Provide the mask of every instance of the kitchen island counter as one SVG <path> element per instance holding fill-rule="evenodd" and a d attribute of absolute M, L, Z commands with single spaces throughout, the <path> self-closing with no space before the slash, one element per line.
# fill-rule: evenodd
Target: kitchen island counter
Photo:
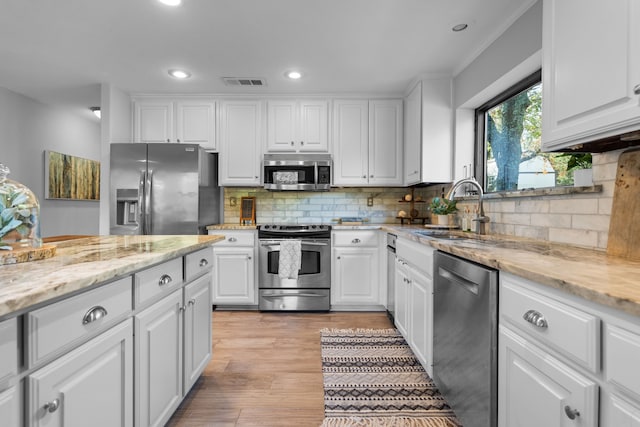
<path fill-rule="evenodd" d="M 154 235 L 152 236 L 99 236 L 62 242 L 58 243 L 55 256 L 44 260 L 0 266 L 0 319 L 64 297 L 136 271 L 209 246 L 224 238 L 217 235 L 188 235 L 172 236 Z"/>

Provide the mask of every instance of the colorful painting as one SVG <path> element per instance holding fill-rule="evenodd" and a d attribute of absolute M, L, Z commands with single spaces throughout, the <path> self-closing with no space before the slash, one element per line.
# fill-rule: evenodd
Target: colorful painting
<path fill-rule="evenodd" d="M 85 200 L 100 200 L 100 162 L 92 160 L 45 150 L 45 199 L 52 199 Z"/>

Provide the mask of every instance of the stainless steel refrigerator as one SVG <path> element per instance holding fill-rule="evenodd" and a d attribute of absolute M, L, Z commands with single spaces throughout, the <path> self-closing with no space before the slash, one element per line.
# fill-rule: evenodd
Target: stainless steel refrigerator
<path fill-rule="evenodd" d="M 110 233 L 119 235 L 154 234 L 176 235 L 181 234 L 205 234 L 207 225 L 218 223 L 220 218 L 220 190 L 217 184 L 217 154 L 205 152 L 198 144 L 150 144 L 129 143 L 125 144 L 111 144 L 110 171 Z"/>

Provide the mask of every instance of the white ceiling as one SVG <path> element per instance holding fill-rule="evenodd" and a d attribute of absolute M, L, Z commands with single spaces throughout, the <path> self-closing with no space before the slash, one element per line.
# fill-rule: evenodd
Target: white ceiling
<path fill-rule="evenodd" d="M 171 8 L 152 0 L 0 0 L 0 86 L 47 103 L 71 105 L 75 103 L 99 104 L 99 83 L 109 83 L 128 93 L 256 93 L 260 94 L 373 93 L 384 95 L 403 94 L 413 79 L 422 74 L 445 73 L 455 75 L 532 4 L 531 0 L 185 0 L 181 7 Z M 255 77 L 267 79 L 267 86 L 260 88 L 236 88 L 225 86 L 222 77 Z M 188 80 L 178 81 L 166 75 L 169 68 L 186 68 L 194 75 Z M 300 69 L 305 75 L 300 81 L 288 81 L 284 76 L 285 70 Z M 457 23 L 469 23 L 469 29 L 455 34 L 450 28 Z"/>

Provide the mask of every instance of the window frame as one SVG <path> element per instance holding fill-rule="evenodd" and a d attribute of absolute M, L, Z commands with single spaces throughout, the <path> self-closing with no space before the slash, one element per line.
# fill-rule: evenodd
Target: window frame
<path fill-rule="evenodd" d="M 494 107 L 502 103 L 508 99 L 537 84 L 542 82 L 542 69 L 538 70 L 511 86 L 475 109 L 475 132 L 474 155 L 474 168 L 476 172 L 476 180 L 482 185 L 483 191 L 487 191 L 486 156 L 485 125 L 485 114 Z M 501 193 L 499 191 L 491 193 Z M 511 192 L 516 191 L 520 190 L 511 190 Z M 544 106 L 544 98 L 542 101 Z"/>

